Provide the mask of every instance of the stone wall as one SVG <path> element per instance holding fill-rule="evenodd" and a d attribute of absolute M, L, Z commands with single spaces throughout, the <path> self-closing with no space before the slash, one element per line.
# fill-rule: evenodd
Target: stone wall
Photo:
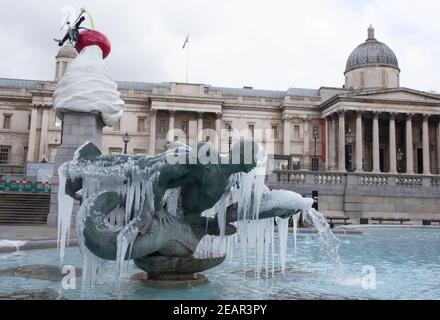
<path fill-rule="evenodd" d="M 329 216 L 347 216 L 356 221 L 363 217 L 367 218 L 376 217 L 409 218 L 414 221 L 419 221 L 425 219 L 440 219 L 440 178 L 437 176 L 392 174 L 346 173 L 299 171 L 276 171 L 267 176 L 266 183 L 271 189 L 285 189 L 294 191 L 311 198 L 312 191 L 318 191 L 318 203 L 319 211 Z"/>

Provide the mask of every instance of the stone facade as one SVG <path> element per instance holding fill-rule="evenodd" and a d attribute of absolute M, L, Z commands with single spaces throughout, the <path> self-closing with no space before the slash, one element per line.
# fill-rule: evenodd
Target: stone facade
<path fill-rule="evenodd" d="M 123 118 L 114 128 L 105 127 L 102 136 L 102 149 L 104 153 L 123 152 L 124 146 L 121 137 L 126 131 L 131 138 L 128 144 L 128 154 L 162 152 L 167 141 L 176 140 L 191 144 L 201 141 L 208 141 L 218 147 L 221 152 L 227 152 L 232 144 L 240 138 L 239 134 L 258 140 L 269 146 L 275 159 L 275 169 L 292 170 L 316 170 L 341 174 L 347 179 L 346 171 L 367 174 L 415 177 L 419 174 L 429 179 L 440 173 L 440 95 L 399 87 L 400 70 L 395 56 L 389 48 L 374 39 L 374 29 L 370 28 L 367 41 L 354 50 L 350 56 L 345 74 L 347 84 L 341 88 L 322 87 L 318 89 L 291 88 L 285 91 L 259 90 L 248 87 L 240 88 L 217 87 L 205 84 L 169 82 L 164 83 L 118 82 L 118 88 L 125 102 Z M 74 56 L 73 48 L 62 48 L 56 57 L 55 76 L 53 81 L 44 81 L 9 79 L 0 79 L 0 169 L 4 172 L 22 172 L 27 163 L 45 161 L 53 162 L 61 141 L 61 121 L 56 118 L 52 105 L 52 94 L 59 79 Z M 332 198 L 328 200 L 328 212 L 356 212 L 357 202 L 345 202 L 336 197 L 347 197 L 347 193 L 332 187 Z M 380 50 L 366 51 L 361 48 L 374 46 Z M 398 210 L 389 206 L 389 210 Z"/>

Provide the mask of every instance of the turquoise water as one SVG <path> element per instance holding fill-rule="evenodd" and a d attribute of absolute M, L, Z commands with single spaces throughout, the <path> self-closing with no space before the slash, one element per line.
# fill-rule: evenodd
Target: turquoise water
<path fill-rule="evenodd" d="M 156 289 L 147 287 L 140 282 L 130 280 L 130 276 L 139 271 L 134 265 L 130 264 L 120 285 L 112 284 L 112 263 L 107 264 L 106 269 L 105 283 L 96 287 L 88 298 L 108 299 L 270 299 L 440 299 L 440 229 L 434 228 L 362 228 L 363 235 L 337 235 L 341 242 L 339 251 L 345 272 L 336 275 L 333 266 L 322 252 L 319 236 L 312 234 L 299 234 L 296 255 L 294 251 L 293 236 L 289 235 L 289 245 L 285 276 L 279 273 L 279 257 L 276 257 L 276 270 L 274 278 L 262 276 L 259 280 L 255 279 L 252 262 L 248 260 L 247 271 L 244 275 L 242 260 L 238 254 L 229 258 L 221 265 L 204 273 L 210 280 L 209 284 L 186 289 Z M 50 288 L 56 290 L 69 299 L 81 299 L 80 280 L 77 280 L 77 290 L 62 290 L 60 283 L 16 277 L 0 277 L 0 292 L 19 291 L 28 288 Z M 59 265 L 56 249 L 17 252 L 13 254 L 0 254 L 0 269 L 14 266 L 36 264 Z M 81 267 L 81 257 L 77 248 L 69 248 L 66 253 L 65 263 Z"/>

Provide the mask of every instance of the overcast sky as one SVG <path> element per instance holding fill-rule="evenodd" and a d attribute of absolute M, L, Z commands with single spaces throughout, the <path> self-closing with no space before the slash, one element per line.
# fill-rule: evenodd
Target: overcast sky
<path fill-rule="evenodd" d="M 106 62 L 115 80 L 140 81 L 146 82 L 185 81 L 185 51 L 182 46 L 186 36 L 190 34 L 189 55 L 189 81 L 217 86 L 243 87 L 248 86 L 264 89 L 285 90 L 290 87 L 317 88 L 321 86 L 341 86 L 344 81 L 343 73 L 346 61 L 351 51 L 366 39 L 368 26 L 371 22 L 376 30 L 376 38 L 385 43 L 396 53 L 401 71 L 401 85 L 415 89 L 440 91 L 440 25 L 439 21 L 440 1 L 434 0 L 407 1 L 403 0 L 354 1 L 348 0 L 269 1 L 247 0 L 159 0 L 130 1 L 20 0 L 2 0 L 0 8 L 0 77 L 52 80 L 54 71 L 54 57 L 58 49 L 52 38 L 63 36 L 60 28 L 66 8 L 84 6 L 92 13 L 96 29 L 105 33 L 112 42 L 112 51 Z"/>

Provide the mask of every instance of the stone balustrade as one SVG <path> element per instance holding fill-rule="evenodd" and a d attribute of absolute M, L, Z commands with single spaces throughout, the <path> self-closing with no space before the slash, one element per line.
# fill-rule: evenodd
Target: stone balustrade
<path fill-rule="evenodd" d="M 440 187 L 440 176 L 426 175 L 418 175 L 396 174 L 382 173 L 378 174 L 370 173 L 356 173 L 326 172 L 281 170 L 275 171 L 271 174 L 267 176 L 266 180 L 273 185 L 280 184 L 291 184 L 333 186 L 344 185 L 360 187 L 369 187 L 373 186 L 378 187 L 415 188 L 426 187 L 436 189 Z"/>

